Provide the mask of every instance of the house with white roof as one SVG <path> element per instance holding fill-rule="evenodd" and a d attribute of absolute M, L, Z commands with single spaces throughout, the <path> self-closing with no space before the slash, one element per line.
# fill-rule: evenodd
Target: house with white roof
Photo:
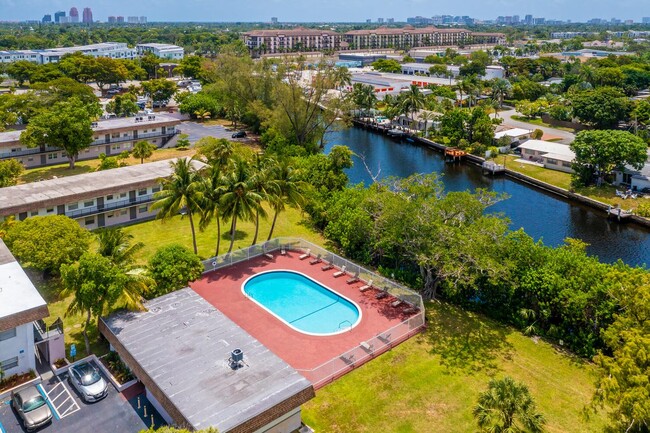
<path fill-rule="evenodd" d="M 517 144 L 525 141 L 530 139 L 533 131 L 528 129 L 518 128 L 512 128 L 499 131 L 494 134 L 494 139 L 498 140 L 505 136 L 510 137 L 510 144 Z"/>
<path fill-rule="evenodd" d="M 21 374 L 36 369 L 35 354 L 35 331 L 34 322 L 39 321 L 49 316 L 49 312 L 46 302 L 37 290 L 2 240 L 0 238 L 0 367 L 5 377 Z"/>
<path fill-rule="evenodd" d="M 575 158 L 575 153 L 570 149 L 569 145 L 541 140 L 529 140 L 517 147 L 521 152 L 522 159 L 529 160 L 535 162 L 541 163 L 547 168 L 565 172 L 572 173 L 573 171 L 571 167 L 572 162 Z"/>

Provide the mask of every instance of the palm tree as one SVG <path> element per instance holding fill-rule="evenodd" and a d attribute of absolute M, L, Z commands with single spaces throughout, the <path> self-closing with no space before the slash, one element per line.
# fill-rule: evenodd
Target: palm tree
<path fill-rule="evenodd" d="M 120 227 L 102 228 L 96 232 L 99 244 L 97 252 L 101 255 L 110 259 L 116 265 L 122 268 L 129 266 L 133 263 L 135 254 L 144 247 L 144 243 L 140 242 L 132 244 L 133 235 L 127 233 Z"/>
<path fill-rule="evenodd" d="M 267 160 L 260 154 L 258 153 L 254 155 L 254 164 L 252 167 L 251 180 L 251 184 L 254 190 L 260 197 L 259 201 L 255 209 L 255 231 L 251 246 L 252 245 L 256 245 L 259 231 L 259 217 L 267 218 L 267 213 L 262 204 L 263 201 L 268 199 L 270 192 L 274 189 L 275 185 L 271 182 L 269 182 L 269 163 L 272 162 Z"/>
<path fill-rule="evenodd" d="M 515 382 L 510 376 L 499 380 L 493 379 L 489 382 L 488 390 L 479 394 L 479 400 L 473 411 L 474 416 L 477 420 L 479 427 L 483 432 L 500 433 L 518 432 L 523 433 L 540 433 L 544 431 L 545 418 L 536 411 L 536 406 L 526 385 Z"/>
<path fill-rule="evenodd" d="M 223 218 L 231 219 L 231 240 L 228 254 L 232 251 L 236 231 L 237 219 L 252 221 L 256 209 L 261 200 L 261 196 L 255 191 L 251 181 L 250 168 L 249 162 L 244 158 L 237 156 L 233 162 L 233 168 L 223 177 L 224 183 L 221 204 Z"/>
<path fill-rule="evenodd" d="M 401 95 L 402 99 L 401 105 L 406 115 L 411 114 L 411 121 L 414 122 L 414 114 L 424 107 L 426 99 L 425 95 L 421 92 L 419 86 L 413 84 L 409 86 L 409 90 Z"/>
<path fill-rule="evenodd" d="M 428 133 L 428 125 L 429 121 L 435 120 L 437 116 L 434 112 L 430 111 L 424 111 L 419 115 L 419 119 L 425 121 L 424 137 L 427 137 Z"/>
<path fill-rule="evenodd" d="M 220 170 L 224 170 L 226 165 L 229 163 L 230 159 L 236 150 L 234 143 L 224 138 L 218 139 L 214 137 L 203 137 L 196 142 L 196 147 L 198 150 L 198 154 L 206 160 L 208 164 L 217 166 Z"/>
<path fill-rule="evenodd" d="M 215 252 L 215 256 L 219 255 L 221 235 L 221 217 L 220 213 L 221 205 L 220 203 L 223 192 L 223 171 L 221 165 L 212 163 L 208 168 L 206 176 L 202 178 L 199 184 L 198 189 L 201 195 L 200 216 L 199 226 L 200 230 L 205 230 L 212 220 L 215 219 L 217 228 L 217 242 Z"/>
<path fill-rule="evenodd" d="M 145 140 L 137 142 L 134 146 L 131 154 L 136 158 L 141 158 L 141 164 L 143 164 L 144 160 L 150 158 L 157 147 Z"/>
<path fill-rule="evenodd" d="M 269 196 L 269 201 L 274 213 L 273 219 L 267 241 L 271 239 L 279 213 L 285 209 L 287 205 L 301 206 L 304 202 L 304 198 L 300 191 L 305 186 L 305 182 L 298 179 L 298 173 L 291 165 L 288 160 L 276 161 L 271 171 L 271 177 L 274 188 Z"/>
<path fill-rule="evenodd" d="M 347 86 L 351 85 L 352 76 L 347 67 L 336 67 L 332 73 L 332 78 L 334 86 L 338 89 L 342 87 L 347 85 Z"/>
<path fill-rule="evenodd" d="M 187 158 L 180 158 L 175 161 L 169 162 L 173 172 L 170 177 L 162 180 L 162 190 L 153 195 L 156 200 L 151 207 L 152 210 L 160 209 L 157 217 L 165 220 L 175 216 L 184 209 L 189 218 L 193 243 L 194 253 L 198 254 L 193 214 L 200 210 L 200 206 L 201 198 L 198 186 L 200 182 L 200 175 L 194 168 L 192 164 L 192 160 Z"/>
<path fill-rule="evenodd" d="M 497 78 L 492 81 L 491 91 L 492 93 L 492 99 L 496 100 L 499 104 L 499 108 L 502 108 L 504 98 L 509 94 L 511 90 L 511 86 L 508 80 Z"/>

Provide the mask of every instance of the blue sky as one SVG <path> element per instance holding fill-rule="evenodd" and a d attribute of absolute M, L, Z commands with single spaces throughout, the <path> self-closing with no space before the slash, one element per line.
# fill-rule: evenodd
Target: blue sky
<path fill-rule="evenodd" d="M 68 12 L 71 6 L 76 6 L 80 14 L 85 6 L 91 7 L 96 20 L 105 21 L 109 15 L 136 16 L 145 15 L 151 21 L 270 21 L 271 16 L 277 16 L 282 21 L 364 21 L 371 17 L 374 23 L 378 17 L 392 17 L 399 21 L 405 21 L 406 17 L 418 15 L 429 16 L 441 14 L 466 15 L 482 19 L 492 19 L 499 15 L 519 15 L 523 18 L 526 14 L 553 19 L 584 21 L 591 18 L 609 18 L 632 19 L 638 23 L 642 16 L 650 16 L 650 0 L 462 0 L 455 2 L 434 2 L 430 0 L 138 0 L 83 0 L 79 2 L 72 0 L 0 0 L 0 21 L 15 20 L 40 19 L 44 14 L 62 10 Z"/>

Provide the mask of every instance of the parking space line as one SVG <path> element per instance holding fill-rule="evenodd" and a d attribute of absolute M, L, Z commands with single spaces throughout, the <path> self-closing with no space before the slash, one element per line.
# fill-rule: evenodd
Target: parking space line
<path fill-rule="evenodd" d="M 56 377 L 58 382 L 50 391 L 47 395 L 48 397 L 48 402 L 52 403 L 51 405 L 58 416 L 59 420 L 74 413 L 80 409 L 80 408 L 70 391 L 65 384 L 57 375 Z M 57 395 L 53 397 L 52 396 L 60 385 L 63 389 L 55 394 Z M 66 397 L 62 401 L 55 403 L 55 400 L 62 396 Z M 63 408 L 69 400 L 70 400 L 69 406 L 64 409 Z M 61 408 L 63 412 L 58 412 Z"/>
<path fill-rule="evenodd" d="M 0 433 L 6 433 L 6 432 L 1 422 L 0 424 Z"/>
<path fill-rule="evenodd" d="M 39 385 L 38 383 L 37 388 L 41 394 L 45 399 L 47 404 L 53 412 L 54 416 L 57 420 L 61 420 L 58 412 L 54 406 L 50 401 L 47 394 L 44 390 L 40 383 Z"/>

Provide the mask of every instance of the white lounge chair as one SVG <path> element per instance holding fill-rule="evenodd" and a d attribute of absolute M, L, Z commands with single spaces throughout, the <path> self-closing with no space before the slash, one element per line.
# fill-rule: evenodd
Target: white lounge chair
<path fill-rule="evenodd" d="M 274 256 L 270 253 L 265 253 L 264 255 L 267 259 L 272 260 L 273 260 Z"/>
<path fill-rule="evenodd" d="M 347 284 L 351 284 L 355 283 L 359 281 L 359 272 L 356 272 L 354 276 L 353 276 L 347 280 Z"/>
<path fill-rule="evenodd" d="M 282 256 L 286 255 L 286 248 L 283 246 L 281 249 L 281 255 L 284 255 Z"/>
<path fill-rule="evenodd" d="M 371 289 L 372 288 L 373 280 L 369 280 L 367 284 L 360 287 L 359 290 L 362 292 L 364 292 Z"/>
<path fill-rule="evenodd" d="M 398 299 L 398 300 L 395 301 L 391 303 L 391 305 L 394 309 L 395 308 L 399 306 L 403 303 L 403 301 Z"/>
<path fill-rule="evenodd" d="M 303 254 L 299 256 L 299 259 L 302 260 L 307 259 L 310 255 L 311 250 L 310 249 L 306 249 L 308 250 Z"/>
<path fill-rule="evenodd" d="M 345 275 L 346 271 L 346 266 L 342 266 L 341 270 L 339 271 L 334 272 L 333 275 L 336 279 L 337 278 L 341 276 Z"/>

